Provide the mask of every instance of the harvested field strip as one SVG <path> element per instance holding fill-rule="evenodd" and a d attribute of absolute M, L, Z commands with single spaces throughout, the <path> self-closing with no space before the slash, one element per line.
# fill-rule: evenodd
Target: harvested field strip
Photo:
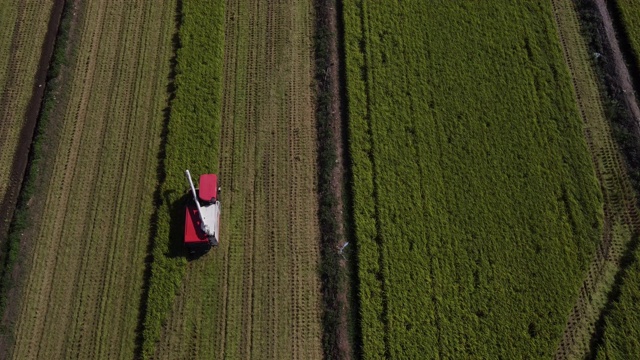
<path fill-rule="evenodd" d="M 69 68 L 73 73 L 68 104 L 63 108 L 53 110 L 64 116 L 50 178 L 42 179 L 46 193 L 36 193 L 31 202 L 42 208 L 34 237 L 22 241 L 30 243 L 31 254 L 25 264 L 27 274 L 21 294 L 22 304 L 15 330 L 14 358 L 133 358 L 135 331 L 142 284 L 143 263 L 148 240 L 156 179 L 157 154 L 166 96 L 166 79 L 169 69 L 174 2 L 166 1 L 143 5 L 122 1 L 108 3 L 86 3 L 81 10 L 85 15 L 78 27 L 77 52 Z"/>
<path fill-rule="evenodd" d="M 420 1 L 396 3 L 361 0 L 345 4 L 345 33 L 350 126 L 350 148 L 353 161 L 355 226 L 358 248 L 363 348 L 364 357 L 462 357 L 485 358 L 552 357 L 597 244 L 602 224 L 601 197 L 571 90 L 571 84 L 553 22 L 551 3 L 538 1 L 515 5 L 509 2 L 435 1 L 427 7 Z"/>
<path fill-rule="evenodd" d="M 11 178 L 15 155 L 25 156 L 24 160 L 20 165 L 26 164 L 26 154 L 16 154 L 21 131 L 26 122 L 27 107 L 35 86 L 34 81 L 42 51 L 48 24 L 54 0 L 27 0 L 23 1 L 3 0 L 0 4 L 0 241 L 4 240 L 15 204 L 22 174 L 14 178 Z"/>
<path fill-rule="evenodd" d="M 576 303 L 567 322 L 564 334 L 556 352 L 556 358 L 583 358 L 588 354 L 590 342 L 595 330 L 595 325 L 605 305 L 608 293 L 610 292 L 624 252 L 630 242 L 640 229 L 640 219 L 636 205 L 637 200 L 627 172 L 626 166 L 613 137 L 610 123 L 606 117 L 595 71 L 584 39 L 580 31 L 578 16 L 572 0 L 553 0 L 556 24 L 563 48 L 564 56 L 572 76 L 577 103 L 584 123 L 584 132 L 589 146 L 604 200 L 604 221 L 603 234 Z"/>
<path fill-rule="evenodd" d="M 220 246 L 201 258 L 190 262 L 171 313 L 164 327 L 155 354 L 159 358 L 293 358 L 312 359 L 321 358 L 320 299 L 317 269 L 319 252 L 315 184 L 316 171 L 314 106 L 312 88 L 312 9 L 309 1 L 254 1 L 234 0 L 226 3 L 224 69 L 219 166 L 210 158 L 210 169 L 220 169 L 223 208 Z"/>

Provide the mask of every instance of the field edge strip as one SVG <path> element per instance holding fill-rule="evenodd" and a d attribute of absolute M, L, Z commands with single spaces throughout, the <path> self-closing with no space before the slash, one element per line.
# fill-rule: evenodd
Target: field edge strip
<path fill-rule="evenodd" d="M 609 44 L 603 30 L 603 20 L 598 12 L 596 0 L 577 0 L 576 5 L 582 33 L 588 43 L 590 53 L 598 53 L 603 55 L 592 59 L 592 63 L 596 70 L 597 80 L 604 102 L 607 119 L 612 126 L 613 139 L 620 149 L 637 199 L 640 200 L 640 158 L 638 151 L 640 147 L 640 126 L 629 108 L 628 99 L 618 84 L 618 75 L 610 60 L 613 56 L 612 44 Z M 621 311 L 630 314 L 638 313 L 632 309 L 624 309 L 625 297 L 632 295 L 632 288 L 636 286 L 640 277 L 640 246 L 639 234 L 635 233 L 623 251 L 620 260 L 620 265 L 605 303 L 595 325 L 595 331 L 590 340 L 589 357 L 594 358 L 609 358 L 624 354 L 630 356 L 631 348 L 620 349 L 621 344 L 629 345 L 629 340 L 633 341 L 638 338 L 633 333 L 625 332 L 625 336 L 616 338 L 614 321 Z M 627 65 L 631 70 L 638 69 L 638 54 L 631 41 L 624 23 L 620 0 L 607 2 L 607 7 L 622 55 Z M 635 90 L 639 85 L 637 76 L 631 71 L 631 83 Z M 614 335 L 607 334 L 607 329 L 613 329 Z M 634 355 L 640 354 L 640 349 L 636 348 Z M 633 300 L 627 299 L 626 303 L 634 304 Z M 632 319 L 616 319 L 628 322 Z M 609 342 L 613 341 L 618 343 L 612 346 Z M 637 95 L 633 100 L 638 101 Z"/>
<path fill-rule="evenodd" d="M 0 312 L 4 317 L 7 305 L 7 294 L 11 288 L 15 286 L 12 277 L 14 266 L 20 257 L 19 250 L 23 232 L 29 227 L 29 201 L 34 194 L 37 186 L 36 181 L 43 165 L 41 161 L 44 155 L 42 145 L 49 138 L 49 134 L 45 132 L 54 108 L 60 102 L 55 98 L 60 96 L 60 92 L 66 91 L 58 80 L 63 67 L 66 63 L 69 46 L 69 31 L 74 14 L 71 10 L 74 5 L 74 0 L 62 0 L 63 4 L 56 10 L 55 6 L 51 13 L 50 26 L 55 26 L 54 38 L 45 37 L 45 48 L 47 41 L 54 41 L 54 45 L 48 53 L 43 52 L 41 55 L 45 60 L 41 59 L 41 64 L 46 61 L 47 67 L 45 80 L 33 132 L 27 153 L 27 165 L 17 191 L 18 195 L 16 204 L 7 233 L 6 241 L 3 245 L 2 258 L 0 265 Z M 10 330 L 3 326 L 0 333 Z M 6 341 L 7 336 L 1 336 L 2 338 Z"/>
<path fill-rule="evenodd" d="M 598 181 L 603 191 L 604 203 L 605 224 L 597 252 L 590 266 L 573 309 L 567 321 L 562 339 L 557 349 L 555 357 L 559 359 L 577 356 L 585 356 L 589 351 L 588 343 L 592 336 L 593 330 L 605 304 L 600 301 L 610 292 L 612 284 L 612 275 L 609 269 L 616 268 L 622 255 L 616 250 L 628 245 L 637 232 L 638 215 L 634 206 L 637 201 L 634 195 L 616 196 L 631 188 L 628 178 L 628 172 L 619 153 L 619 145 L 613 138 L 611 129 L 612 121 L 603 109 L 608 99 L 602 85 L 602 78 L 598 79 L 593 62 L 589 59 L 584 34 L 584 26 L 576 9 L 571 1 L 553 0 L 553 5 L 556 24 L 567 64 L 570 70 L 577 103 L 585 125 L 585 134 L 597 173 Z M 631 237 L 625 235 L 627 230 L 631 232 Z M 626 211 L 624 220 L 621 214 Z"/>
<path fill-rule="evenodd" d="M 384 264 L 379 232 L 379 219 L 376 205 L 377 197 L 377 186 L 374 178 L 376 170 L 374 155 L 373 133 L 371 129 L 370 96 L 369 84 L 371 72 L 368 56 L 367 2 L 362 0 L 344 6 L 343 10 L 346 82 L 349 149 L 350 158 L 352 209 L 354 238 L 357 251 L 357 285 L 359 332 L 359 347 L 356 351 L 366 356 L 383 358 L 389 355 L 388 337 L 386 329 L 384 282 Z"/>

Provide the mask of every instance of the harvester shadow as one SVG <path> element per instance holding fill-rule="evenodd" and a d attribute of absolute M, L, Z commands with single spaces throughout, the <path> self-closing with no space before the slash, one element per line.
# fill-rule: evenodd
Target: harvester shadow
<path fill-rule="evenodd" d="M 188 258 L 188 253 L 183 245 L 183 241 L 185 222 L 185 206 L 191 194 L 185 192 L 172 202 L 171 199 L 175 199 L 175 189 L 170 191 L 165 191 L 163 195 L 165 203 L 168 204 L 170 220 L 169 227 L 169 243 L 168 250 L 166 254 L 167 258 L 172 258 L 183 257 Z"/>

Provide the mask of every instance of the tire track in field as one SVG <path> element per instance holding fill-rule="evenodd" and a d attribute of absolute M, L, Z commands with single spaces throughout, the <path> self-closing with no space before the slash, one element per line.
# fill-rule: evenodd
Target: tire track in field
<path fill-rule="evenodd" d="M 584 123 L 584 132 L 604 198 L 604 221 L 602 238 L 597 247 L 595 257 L 589 266 L 586 277 L 579 291 L 578 298 L 568 318 L 564 333 L 556 351 L 555 358 L 560 359 L 583 357 L 588 353 L 591 336 L 595 330 L 595 324 L 605 304 L 607 294 L 610 290 L 625 246 L 631 239 L 632 234 L 640 230 L 640 219 L 636 205 L 636 199 L 628 177 L 626 167 L 611 133 L 610 125 L 606 119 L 593 67 L 588 58 L 588 49 L 581 35 L 578 17 L 573 2 L 566 0 L 552 0 L 554 17 L 565 61 L 569 68 L 579 111 Z"/>

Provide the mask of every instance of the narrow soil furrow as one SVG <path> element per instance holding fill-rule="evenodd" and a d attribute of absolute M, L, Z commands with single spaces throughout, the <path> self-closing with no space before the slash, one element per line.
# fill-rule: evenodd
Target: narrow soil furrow
<path fill-rule="evenodd" d="M 349 302 L 350 290 L 352 286 L 349 276 L 349 270 L 352 265 L 347 263 L 348 258 L 353 262 L 352 258 L 348 257 L 353 245 L 344 252 L 348 243 L 348 237 L 345 231 L 346 211 L 345 203 L 346 169 L 346 117 L 343 101 L 341 72 L 344 68 L 341 44 L 343 32 L 340 26 L 342 14 L 338 10 L 343 6 L 339 1 L 315 1 L 316 13 L 316 67 L 315 72 L 318 96 L 325 96 L 329 99 L 327 104 L 319 102 L 317 106 L 318 128 L 326 127 L 327 134 L 319 133 L 319 173 L 330 172 L 328 177 L 319 176 L 319 196 L 332 199 L 326 202 L 320 201 L 320 210 L 321 218 L 330 218 L 320 224 L 323 233 L 321 239 L 322 267 L 338 267 L 336 272 L 327 271 L 326 279 L 322 285 L 324 335 L 324 356 L 330 358 L 351 359 L 353 352 L 349 330 L 349 323 L 354 313 Z M 323 36 L 327 36 L 326 44 L 322 42 Z"/>

